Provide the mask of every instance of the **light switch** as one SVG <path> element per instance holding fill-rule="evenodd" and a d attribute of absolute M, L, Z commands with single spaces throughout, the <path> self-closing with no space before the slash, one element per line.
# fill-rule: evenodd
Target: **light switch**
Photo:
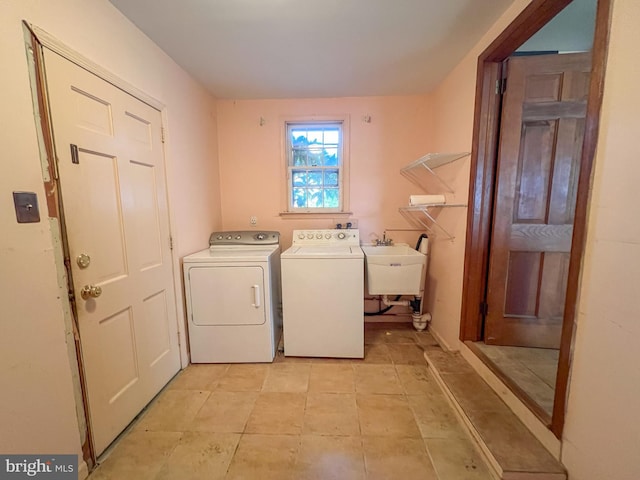
<path fill-rule="evenodd" d="M 40 222 L 40 218 L 37 197 L 36 193 L 32 192 L 13 192 L 14 203 L 16 212 L 16 215 L 18 223 L 35 223 Z"/>

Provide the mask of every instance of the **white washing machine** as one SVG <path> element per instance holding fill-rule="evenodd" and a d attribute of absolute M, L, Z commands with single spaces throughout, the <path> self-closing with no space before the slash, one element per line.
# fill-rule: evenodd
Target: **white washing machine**
<path fill-rule="evenodd" d="M 282 280 L 284 352 L 286 356 L 355 358 L 364 358 L 364 255 L 360 246 L 359 231 L 354 229 L 342 230 L 294 230 L 292 246 L 281 254 Z"/>
<path fill-rule="evenodd" d="M 234 231 L 230 232 L 214 232 L 210 238 L 210 248 L 184 257 L 183 265 L 191 358 L 191 363 L 220 363 L 273 362 L 282 327 L 280 292 L 280 252 L 278 232 Z"/>

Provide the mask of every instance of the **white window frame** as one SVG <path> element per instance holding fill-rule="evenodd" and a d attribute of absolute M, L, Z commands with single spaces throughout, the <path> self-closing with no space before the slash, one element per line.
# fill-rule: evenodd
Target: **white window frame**
<path fill-rule="evenodd" d="M 283 131 L 283 153 L 286 185 L 284 189 L 285 195 L 282 214 L 339 214 L 344 213 L 349 214 L 348 210 L 349 160 L 348 152 L 349 126 L 349 118 L 345 116 L 322 117 L 314 116 L 312 117 L 292 118 L 284 120 Z M 300 168 L 293 165 L 293 152 L 290 134 L 291 127 L 307 125 L 311 127 L 315 126 L 332 125 L 339 126 L 341 131 L 338 151 L 339 163 L 337 167 L 329 167 L 338 170 L 339 208 L 329 208 L 325 207 L 313 208 L 306 207 L 302 208 L 294 206 L 292 200 L 293 189 L 292 176 L 292 171 Z"/>

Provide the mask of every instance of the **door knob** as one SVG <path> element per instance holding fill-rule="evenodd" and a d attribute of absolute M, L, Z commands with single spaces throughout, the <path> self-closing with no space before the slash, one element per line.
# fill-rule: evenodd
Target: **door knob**
<path fill-rule="evenodd" d="M 95 298 L 99 297 L 102 293 L 102 290 L 100 286 L 89 285 L 85 285 L 81 290 L 81 297 L 85 300 L 89 299 L 90 298 Z"/>

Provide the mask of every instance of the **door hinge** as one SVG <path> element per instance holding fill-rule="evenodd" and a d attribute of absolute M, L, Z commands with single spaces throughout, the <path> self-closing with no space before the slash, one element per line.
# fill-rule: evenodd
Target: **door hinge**
<path fill-rule="evenodd" d="M 488 303 L 483 301 L 484 302 L 480 302 L 480 314 L 484 317 L 486 317 L 488 314 Z"/>
<path fill-rule="evenodd" d="M 161 127 L 161 142 L 164 143 L 165 143 L 165 131 L 164 127 Z"/>
<path fill-rule="evenodd" d="M 174 247 L 173 238 L 171 235 L 169 238 L 169 246 L 171 251 L 172 251 Z"/>
<path fill-rule="evenodd" d="M 496 80 L 495 91 L 496 94 L 502 95 L 506 92 L 507 82 L 507 78 L 505 77 L 506 78 L 501 78 Z"/>

